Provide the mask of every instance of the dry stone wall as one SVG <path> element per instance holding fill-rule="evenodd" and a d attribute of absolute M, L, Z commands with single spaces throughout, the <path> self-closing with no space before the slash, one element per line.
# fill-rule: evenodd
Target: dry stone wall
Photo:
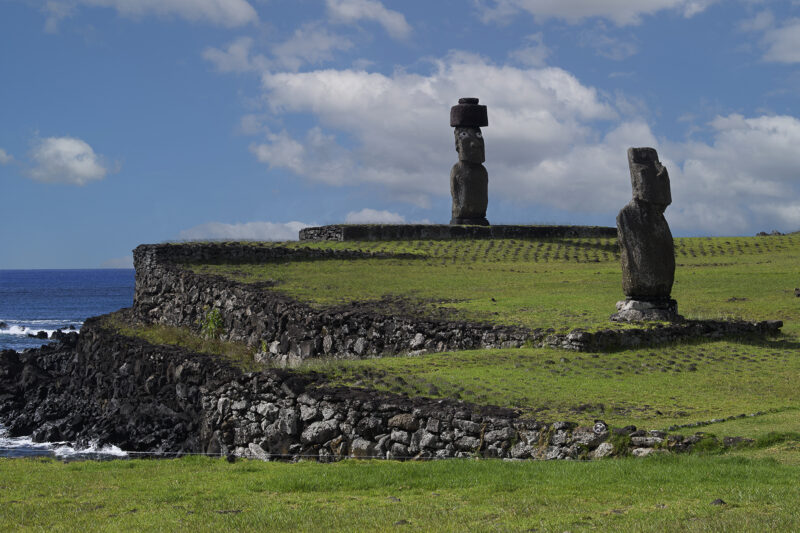
<path fill-rule="evenodd" d="M 358 252 L 301 249 L 243 244 L 141 245 L 134 250 L 136 285 L 133 311 L 136 319 L 145 323 L 157 323 L 198 329 L 208 309 L 218 309 L 223 323 L 223 339 L 268 347 L 263 356 L 279 363 L 293 365 L 307 358 L 319 356 L 352 357 L 484 348 L 519 347 L 529 338 L 529 332 L 521 328 L 380 314 L 368 306 L 352 305 L 320 310 L 287 297 L 263 284 L 241 283 L 217 276 L 199 275 L 188 270 L 184 264 L 224 262 L 232 263 L 377 257 L 382 255 Z"/>
<path fill-rule="evenodd" d="M 319 310 L 297 301 L 274 290 L 266 283 L 243 283 L 216 276 L 197 275 L 186 268 L 189 263 L 223 263 L 273 262 L 346 258 L 388 257 L 386 255 L 355 251 L 302 249 L 239 243 L 190 243 L 178 245 L 141 245 L 133 252 L 136 269 L 136 288 L 133 311 L 137 321 L 189 327 L 198 330 L 207 310 L 218 309 L 223 323 L 223 339 L 267 348 L 258 355 L 260 359 L 290 366 L 308 358 L 323 356 L 359 358 L 379 355 L 412 354 L 481 348 L 512 348 L 527 344 L 581 351 L 605 351 L 688 340 L 777 334 L 782 326 L 781 321 L 686 321 L 669 325 L 624 329 L 606 329 L 594 332 L 575 330 L 568 333 L 557 333 L 551 329 L 533 329 L 387 314 L 374 305 L 354 304 Z"/>
<path fill-rule="evenodd" d="M 202 453 L 268 459 L 293 460 L 312 458 L 324 461 L 350 458 L 427 459 L 465 457 L 528 459 L 586 459 L 631 453 L 636 455 L 685 450 L 701 439 L 628 428 L 611 429 L 602 424 L 584 428 L 565 421 L 547 423 L 521 418 L 516 410 L 445 400 L 409 397 L 364 389 L 328 386 L 321 375 L 274 369 L 245 374 L 219 358 L 189 352 L 176 347 L 152 345 L 140 339 L 119 335 L 99 318 L 86 321 L 76 345 L 53 345 L 19 354 L 11 350 L 0 352 L 0 419 L 13 436 L 32 434 L 34 441 L 68 440 L 84 446 L 91 442 L 116 445 L 125 450 L 164 454 Z M 617 440 L 617 449 L 610 443 L 614 432 L 625 437 Z"/>

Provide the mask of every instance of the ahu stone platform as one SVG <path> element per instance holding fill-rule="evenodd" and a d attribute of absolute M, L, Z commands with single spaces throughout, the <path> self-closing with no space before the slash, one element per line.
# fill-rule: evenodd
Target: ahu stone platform
<path fill-rule="evenodd" d="M 497 239 L 506 238 L 526 239 L 543 238 L 616 238 L 617 232 L 615 227 L 592 226 L 528 225 L 498 225 L 488 226 L 429 224 L 340 224 L 305 228 L 299 231 L 299 240 L 304 241 L 320 240 L 343 241 L 431 240 L 493 238 Z"/>

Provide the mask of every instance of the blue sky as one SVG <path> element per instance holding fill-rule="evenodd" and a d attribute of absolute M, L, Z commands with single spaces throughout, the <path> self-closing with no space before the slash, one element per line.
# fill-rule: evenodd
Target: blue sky
<path fill-rule="evenodd" d="M 750 235 L 763 230 L 800 230 L 800 3 L 795 0 L 405 0 L 0 0 L 0 268 L 83 268 L 130 265 L 130 250 L 140 243 L 199 238 L 290 239 L 302 226 L 346 222 L 449 222 L 449 169 L 456 160 L 448 110 L 462 96 L 477 96 L 488 106 L 489 126 L 484 131 L 489 182 L 488 219 L 493 223 L 613 224 L 617 212 L 631 197 L 625 149 L 630 146 L 654 146 L 671 174 L 673 201 L 666 214 L 675 235 Z"/>

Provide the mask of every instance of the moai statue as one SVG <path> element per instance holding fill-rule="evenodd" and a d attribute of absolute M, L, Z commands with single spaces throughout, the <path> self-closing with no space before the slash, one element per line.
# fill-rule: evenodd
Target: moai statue
<path fill-rule="evenodd" d="M 677 302 L 670 297 L 674 280 L 675 264 L 673 238 L 663 213 L 671 201 L 670 183 L 667 170 L 659 161 L 656 150 L 652 148 L 628 148 L 628 158 L 633 194 L 633 198 L 617 215 L 618 240 L 620 245 L 623 291 L 627 299 L 616 304 L 618 312 L 610 318 L 615 321 L 631 321 L 658 320 L 679 321 L 683 318 L 677 314 Z"/>
<path fill-rule="evenodd" d="M 451 225 L 489 225 L 486 215 L 488 200 L 488 172 L 482 164 L 485 160 L 485 147 L 480 128 L 488 125 L 487 108 L 483 105 L 478 105 L 479 98 L 460 98 L 458 105 L 452 107 L 450 114 L 450 125 L 455 128 L 455 146 L 459 160 L 452 168 L 450 176 L 451 195 L 453 200 Z"/>

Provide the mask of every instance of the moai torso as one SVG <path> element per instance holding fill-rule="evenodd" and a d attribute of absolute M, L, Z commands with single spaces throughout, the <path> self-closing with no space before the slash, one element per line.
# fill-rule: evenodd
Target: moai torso
<path fill-rule="evenodd" d="M 617 224 L 621 258 L 623 291 L 628 299 L 645 300 L 669 300 L 675 272 L 674 247 L 671 233 L 663 213 L 671 201 L 670 184 L 667 169 L 659 162 L 657 152 L 651 148 L 630 148 L 628 152 L 633 198 L 617 215 Z"/>
<path fill-rule="evenodd" d="M 478 98 L 463 98 L 451 110 L 451 126 L 455 127 L 455 147 L 460 159 L 451 169 L 450 184 L 452 199 L 452 215 L 451 224 L 489 225 L 486 215 L 488 200 L 488 172 L 482 164 L 485 160 L 485 147 L 480 127 L 488 125 L 486 107 L 478 105 Z"/>

